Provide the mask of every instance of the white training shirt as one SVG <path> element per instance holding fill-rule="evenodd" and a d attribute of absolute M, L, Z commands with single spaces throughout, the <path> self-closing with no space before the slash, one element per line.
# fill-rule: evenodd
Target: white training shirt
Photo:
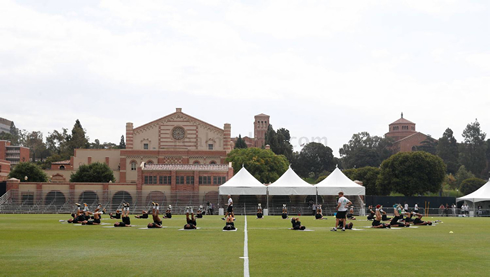
<path fill-rule="evenodd" d="M 233 205 L 233 201 L 232 198 L 229 198 L 228 201 L 228 206 L 232 206 Z"/>
<path fill-rule="evenodd" d="M 340 205 L 338 209 L 338 211 L 347 211 L 347 203 L 350 202 L 348 199 L 343 196 L 338 199 L 338 203 L 340 203 Z"/>

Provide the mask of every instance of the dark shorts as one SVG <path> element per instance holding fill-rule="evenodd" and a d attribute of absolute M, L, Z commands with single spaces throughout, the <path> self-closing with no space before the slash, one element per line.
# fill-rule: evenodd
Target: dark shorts
<path fill-rule="evenodd" d="M 263 216 L 263 214 L 261 213 L 257 213 L 257 218 L 262 218 Z"/>
<path fill-rule="evenodd" d="M 147 214 L 143 214 L 139 217 L 142 218 L 148 218 L 148 214 L 146 213 Z"/>
<path fill-rule="evenodd" d="M 420 219 L 418 218 L 417 218 L 412 222 L 415 224 L 419 224 L 424 222 Z"/>
<path fill-rule="evenodd" d="M 337 219 L 344 219 L 346 216 L 346 211 L 337 211 L 336 216 Z"/>
<path fill-rule="evenodd" d="M 192 224 L 190 224 L 186 225 L 188 224 L 184 225 L 184 229 L 196 229 L 196 226 Z"/>
<path fill-rule="evenodd" d="M 115 213 L 117 214 L 113 214 L 111 217 L 116 219 L 120 219 L 121 218 L 121 214 L 119 213 Z"/>
<path fill-rule="evenodd" d="M 148 228 L 157 228 L 161 227 L 161 222 L 159 223 L 155 222 L 150 224 L 149 223 Z"/>
<path fill-rule="evenodd" d="M 322 215 L 320 214 L 316 214 L 315 217 L 317 219 L 321 219 L 322 217 Z"/>
<path fill-rule="evenodd" d="M 372 222 L 372 226 L 377 226 L 381 225 L 380 221 L 375 220 Z"/>
<path fill-rule="evenodd" d="M 130 225 L 128 223 L 128 225 L 124 222 L 119 222 L 118 226 L 117 224 L 114 224 L 114 227 L 125 227 Z"/>
<path fill-rule="evenodd" d="M 223 229 L 224 230 L 235 230 L 236 228 L 235 229 L 234 225 L 227 224 Z"/>
<path fill-rule="evenodd" d="M 189 220 L 188 219 L 187 224 L 191 224 L 192 225 L 197 226 L 197 222 L 194 220 Z"/>
<path fill-rule="evenodd" d="M 170 213 L 166 213 L 165 217 L 168 218 L 172 218 L 172 214 Z"/>
<path fill-rule="evenodd" d="M 285 219 L 289 216 L 288 215 L 287 213 L 282 213 L 282 218 Z"/>
<path fill-rule="evenodd" d="M 227 212 L 229 213 L 233 212 L 233 207 L 231 204 L 229 207 L 228 205 Z"/>
<path fill-rule="evenodd" d="M 198 218 L 202 218 L 204 216 L 201 214 L 197 214 L 196 217 Z"/>

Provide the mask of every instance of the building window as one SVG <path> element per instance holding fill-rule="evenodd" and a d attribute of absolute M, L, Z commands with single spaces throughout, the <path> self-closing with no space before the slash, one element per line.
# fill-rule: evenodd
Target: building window
<path fill-rule="evenodd" d="M 132 171 L 136 170 L 136 162 L 132 161 L 130 164 L 130 168 Z"/>
<path fill-rule="evenodd" d="M 200 162 L 198 161 L 194 161 L 193 164 L 200 164 Z"/>
<path fill-rule="evenodd" d="M 186 176 L 186 184 L 194 184 L 194 176 Z"/>
<path fill-rule="evenodd" d="M 184 176 L 176 176 L 176 184 L 184 184 Z"/>
<path fill-rule="evenodd" d="M 208 150 L 213 150 L 213 146 L 214 148 L 213 144 L 208 144 Z"/>
<path fill-rule="evenodd" d="M 214 176 L 213 179 L 213 184 L 216 185 L 220 185 L 225 183 L 226 181 L 226 177 L 218 176 Z"/>
<path fill-rule="evenodd" d="M 159 176 L 159 183 L 162 184 L 171 184 L 171 176 Z"/>
<path fill-rule="evenodd" d="M 150 176 L 144 176 L 144 184 L 148 184 L 148 177 Z"/>
<path fill-rule="evenodd" d="M 402 130 L 408 130 L 409 129 L 408 126 L 402 126 Z"/>
<path fill-rule="evenodd" d="M 149 149 L 149 147 L 148 143 L 145 143 L 143 146 L 144 149 Z"/>
<path fill-rule="evenodd" d="M 211 184 L 211 176 L 200 176 L 199 179 L 199 184 L 206 185 Z"/>
<path fill-rule="evenodd" d="M 216 162 L 215 161 L 211 161 L 210 164 L 216 164 Z"/>
<path fill-rule="evenodd" d="M 65 170 L 65 165 L 64 167 L 63 165 L 58 168 L 61 170 Z"/>

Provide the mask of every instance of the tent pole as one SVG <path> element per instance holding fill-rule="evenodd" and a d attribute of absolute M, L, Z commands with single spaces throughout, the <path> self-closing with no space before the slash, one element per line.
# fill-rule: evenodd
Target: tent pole
<path fill-rule="evenodd" d="M 315 205 L 318 205 L 318 189 L 316 188 L 315 203 Z"/>

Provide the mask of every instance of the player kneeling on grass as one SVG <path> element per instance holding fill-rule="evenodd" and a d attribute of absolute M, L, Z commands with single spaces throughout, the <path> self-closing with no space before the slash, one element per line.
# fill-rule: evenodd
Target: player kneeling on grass
<path fill-rule="evenodd" d="M 196 217 L 199 218 L 203 218 L 203 210 L 202 212 L 203 207 L 204 206 L 200 205 L 198 210 L 196 214 Z"/>
<path fill-rule="evenodd" d="M 197 229 L 197 223 L 192 210 L 192 207 L 187 207 L 186 210 L 186 220 L 187 224 L 184 225 L 184 229 Z M 191 218 L 189 218 L 189 213 L 191 214 Z M 230 215 L 231 217 L 231 214 Z"/>
<path fill-rule="evenodd" d="M 101 209 L 96 208 L 93 214 L 93 219 L 89 220 L 86 220 L 82 222 L 82 225 L 99 225 L 101 222 L 100 217 L 102 213 Z"/>
<path fill-rule="evenodd" d="M 121 210 L 119 209 L 117 209 L 115 213 L 110 213 L 109 215 L 111 220 L 112 219 L 120 219 L 121 217 Z"/>
<path fill-rule="evenodd" d="M 347 214 L 347 219 L 352 220 L 356 220 L 356 218 L 354 216 L 354 210 L 352 206 L 351 206 L 348 213 Z"/>
<path fill-rule="evenodd" d="M 410 225 L 410 223 L 406 222 L 399 222 L 399 220 L 403 220 L 403 216 L 402 215 L 403 213 L 401 205 L 397 204 L 396 204 L 392 207 L 394 207 L 394 216 L 391 221 L 390 224 L 390 226 L 395 227 L 409 227 Z"/>
<path fill-rule="evenodd" d="M 380 211 L 381 205 L 377 205 L 376 208 L 375 214 L 375 218 L 372 223 L 372 228 L 391 228 L 390 224 L 387 224 L 381 223 L 382 216 Z"/>
<path fill-rule="evenodd" d="M 114 223 L 114 227 L 131 227 L 131 225 L 129 215 L 129 207 L 130 207 L 129 203 L 124 203 L 123 206 L 123 210 L 121 215 L 122 221 L 123 222 L 118 222 Z"/>
<path fill-rule="evenodd" d="M 153 223 L 149 223 L 147 227 L 150 228 L 162 228 L 162 221 L 160 217 L 159 216 L 159 204 L 157 203 L 152 203 L 153 205 L 152 211 Z"/>
<path fill-rule="evenodd" d="M 368 209 L 368 213 L 367 220 L 373 220 L 375 216 L 375 211 L 374 213 L 372 205 L 369 205 Z"/>
<path fill-rule="evenodd" d="M 258 206 L 257 215 L 257 219 L 262 219 L 263 217 L 263 211 L 261 205 L 261 203 L 259 203 Z"/>
<path fill-rule="evenodd" d="M 316 209 L 315 218 L 315 219 L 320 220 L 318 219 L 323 219 L 322 208 L 321 204 L 320 206 L 319 204 Z"/>
<path fill-rule="evenodd" d="M 282 219 L 287 219 L 288 217 L 288 211 L 286 205 L 287 204 L 283 204 L 282 211 Z"/>
<path fill-rule="evenodd" d="M 301 221 L 300 223 L 299 218 L 294 218 L 294 216 L 291 220 L 292 225 L 292 229 L 295 230 L 305 230 L 306 228 L 305 226 L 301 225 Z"/>
<path fill-rule="evenodd" d="M 172 217 L 172 213 L 171 209 L 172 211 L 172 206 L 170 205 L 168 205 L 168 207 L 166 211 L 165 217 L 163 218 L 167 218 L 171 219 Z"/>
<path fill-rule="evenodd" d="M 234 230 L 236 229 L 234 225 L 234 221 L 232 216 L 230 213 L 226 218 L 225 228 L 224 226 L 223 229 L 224 230 Z"/>
<path fill-rule="evenodd" d="M 414 225 L 430 225 L 428 226 L 432 225 L 432 222 L 430 221 L 422 221 L 422 216 L 423 218 L 422 214 L 413 212 L 416 217 L 413 222 Z"/>

